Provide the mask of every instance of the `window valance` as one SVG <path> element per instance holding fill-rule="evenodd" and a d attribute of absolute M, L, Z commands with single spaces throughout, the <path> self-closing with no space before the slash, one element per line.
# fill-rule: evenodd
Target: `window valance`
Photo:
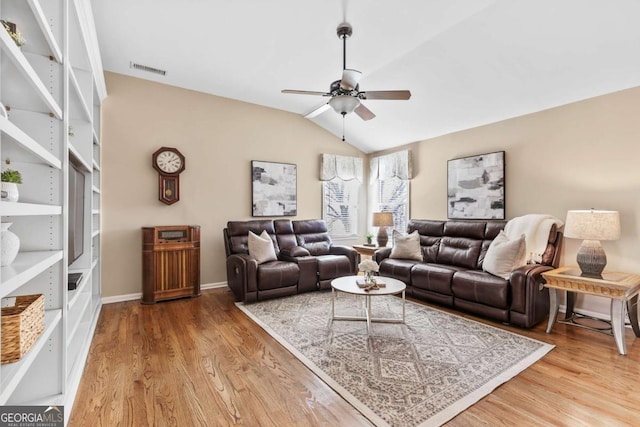
<path fill-rule="evenodd" d="M 363 182 L 363 159 L 358 157 L 344 156 L 329 154 L 322 154 L 321 160 L 320 181 L 329 181 L 337 177 L 345 181 L 356 179 L 361 182 Z"/>
<path fill-rule="evenodd" d="M 395 177 L 405 180 L 408 180 L 412 178 L 412 169 L 411 152 L 408 150 L 401 151 L 373 158 L 370 161 L 370 179 L 387 179 Z"/>

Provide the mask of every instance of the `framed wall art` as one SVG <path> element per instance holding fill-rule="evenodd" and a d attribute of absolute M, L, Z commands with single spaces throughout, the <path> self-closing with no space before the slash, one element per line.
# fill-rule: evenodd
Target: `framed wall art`
<path fill-rule="evenodd" d="M 297 166 L 294 164 L 259 161 L 251 161 L 252 177 L 252 217 L 293 216 L 297 215 Z"/>
<path fill-rule="evenodd" d="M 448 165 L 448 183 L 447 194 L 448 218 L 453 219 L 505 219 L 505 151 L 496 152 L 449 160 Z"/>

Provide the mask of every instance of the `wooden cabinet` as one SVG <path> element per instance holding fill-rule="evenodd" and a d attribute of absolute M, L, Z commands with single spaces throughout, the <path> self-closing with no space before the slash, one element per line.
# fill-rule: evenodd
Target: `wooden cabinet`
<path fill-rule="evenodd" d="M 143 290 L 142 303 L 151 304 L 158 301 L 200 295 L 200 226 L 169 226 L 143 227 Z"/>

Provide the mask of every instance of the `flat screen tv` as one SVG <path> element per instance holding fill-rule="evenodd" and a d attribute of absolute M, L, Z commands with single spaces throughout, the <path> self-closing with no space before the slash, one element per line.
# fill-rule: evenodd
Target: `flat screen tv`
<path fill-rule="evenodd" d="M 84 250 L 84 206 L 85 184 L 85 176 L 78 167 L 72 162 L 70 162 L 69 177 L 69 195 L 68 206 L 69 210 L 68 219 L 68 263 L 70 265 L 82 255 Z"/>

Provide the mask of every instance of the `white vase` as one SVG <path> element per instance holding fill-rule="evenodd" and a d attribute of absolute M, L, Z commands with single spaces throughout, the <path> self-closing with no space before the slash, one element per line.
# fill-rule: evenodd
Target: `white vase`
<path fill-rule="evenodd" d="M 15 259 L 18 253 L 20 246 L 20 238 L 8 229 L 13 223 L 0 223 L 0 266 L 4 267 L 10 265 Z"/>
<path fill-rule="evenodd" d="M 1 182 L 1 189 L 2 201 L 17 202 L 19 198 L 18 184 L 9 182 Z"/>

